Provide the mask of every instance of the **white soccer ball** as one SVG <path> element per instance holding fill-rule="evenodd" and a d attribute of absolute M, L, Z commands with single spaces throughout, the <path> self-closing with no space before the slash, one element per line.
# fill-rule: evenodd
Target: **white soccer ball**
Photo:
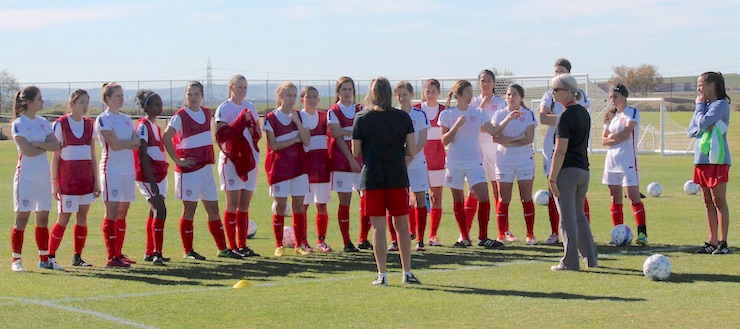
<path fill-rule="evenodd" d="M 546 190 L 538 190 L 534 195 L 534 201 L 536 205 L 543 206 L 547 206 L 549 201 L 549 197 L 550 195 L 548 191 Z"/>
<path fill-rule="evenodd" d="M 616 245 L 614 246 L 620 247 L 629 246 L 631 243 L 633 238 L 633 234 L 629 226 L 622 224 L 614 226 L 611 232 L 611 244 Z"/>
<path fill-rule="evenodd" d="M 283 231 L 283 236 L 282 243 L 284 247 L 292 248 L 295 247 L 295 236 L 293 228 L 290 226 L 284 226 Z"/>
<path fill-rule="evenodd" d="M 286 202 L 286 209 L 284 215 L 284 216 L 289 217 L 291 216 L 291 202 Z M 272 204 L 271 209 L 272 213 L 275 214 L 277 213 L 276 209 L 277 207 L 277 203 L 275 200 Z"/>
<path fill-rule="evenodd" d="M 647 258 L 643 265 L 643 272 L 645 276 L 655 281 L 661 281 L 665 280 L 670 276 L 671 272 L 671 264 L 668 257 L 661 254 L 653 254 Z"/>
<path fill-rule="evenodd" d="M 247 239 L 253 239 L 257 232 L 257 225 L 253 220 L 249 220 L 248 225 Z"/>
<path fill-rule="evenodd" d="M 647 190 L 648 194 L 653 197 L 658 197 L 662 194 L 663 188 L 661 184 L 657 182 L 653 182 L 648 185 Z"/>
<path fill-rule="evenodd" d="M 689 195 L 695 195 L 699 192 L 701 188 L 699 184 L 694 183 L 693 180 L 688 180 L 683 186 L 684 192 Z"/>

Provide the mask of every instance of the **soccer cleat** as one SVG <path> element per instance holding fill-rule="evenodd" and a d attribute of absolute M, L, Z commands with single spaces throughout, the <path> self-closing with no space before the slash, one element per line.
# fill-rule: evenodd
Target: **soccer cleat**
<path fill-rule="evenodd" d="M 537 243 L 537 241 L 535 237 L 533 236 L 531 237 L 527 236 L 526 240 L 526 244 L 529 245 L 536 245 Z"/>
<path fill-rule="evenodd" d="M 637 238 L 636 240 L 636 244 L 643 247 L 648 246 L 648 239 L 645 233 L 640 233 Z"/>
<path fill-rule="evenodd" d="M 152 255 L 152 265 L 159 266 L 165 266 L 163 258 L 157 254 L 153 254 L 155 255 Z"/>
<path fill-rule="evenodd" d="M 380 276 L 379 274 L 378 278 L 371 283 L 372 285 L 381 286 L 388 286 L 388 281 L 387 276 Z"/>
<path fill-rule="evenodd" d="M 471 244 L 469 240 L 465 239 L 461 240 L 460 240 L 454 243 L 453 246 L 455 248 L 466 248 L 470 246 Z"/>
<path fill-rule="evenodd" d="M 344 252 L 359 252 L 359 249 L 356 248 L 352 242 L 348 242 L 343 248 Z"/>
<path fill-rule="evenodd" d="M 106 267 L 111 268 L 130 268 L 131 264 L 124 261 L 117 257 L 116 257 L 109 259 L 106 263 Z"/>
<path fill-rule="evenodd" d="M 206 260 L 206 257 L 203 256 L 194 251 L 190 251 L 183 256 L 185 259 L 196 260 Z"/>
<path fill-rule="evenodd" d="M 373 245 L 368 241 L 364 241 L 357 246 L 358 249 L 367 250 L 373 250 Z"/>
<path fill-rule="evenodd" d="M 121 260 L 130 264 L 136 264 L 137 262 L 131 259 L 125 255 L 121 255 L 119 258 Z"/>
<path fill-rule="evenodd" d="M 153 261 L 155 256 L 154 254 L 149 254 L 151 255 L 145 255 L 143 259 L 145 262 L 149 262 Z"/>
<path fill-rule="evenodd" d="M 729 249 L 728 245 L 726 241 L 719 241 L 718 247 L 711 253 L 714 254 L 729 254 Z"/>
<path fill-rule="evenodd" d="M 48 263 L 52 264 L 50 269 L 55 270 L 61 271 L 65 271 L 64 267 L 60 266 L 57 262 L 55 258 L 51 258 L 50 256 Z"/>
<path fill-rule="evenodd" d="M 396 241 L 392 241 L 390 247 L 389 246 L 388 251 L 399 251 L 399 247 L 397 242 Z"/>
<path fill-rule="evenodd" d="M 700 254 L 712 254 L 717 248 L 718 247 L 710 244 L 711 243 L 705 242 L 703 246 L 698 249 L 695 253 Z"/>
<path fill-rule="evenodd" d="M 499 241 L 490 239 L 486 239 L 478 242 L 478 246 L 484 247 L 490 249 L 494 249 L 503 248 L 505 245 Z"/>
<path fill-rule="evenodd" d="M 73 259 L 72 266 L 85 267 L 92 267 L 92 264 L 88 263 L 83 260 L 82 259 L 80 254 L 75 254 L 73 257 Z"/>
<path fill-rule="evenodd" d="M 243 256 L 244 258 L 251 257 L 259 257 L 260 255 L 253 251 L 251 248 L 247 247 L 243 247 L 236 250 L 236 252 L 237 252 Z"/>
<path fill-rule="evenodd" d="M 277 257 L 282 257 L 284 254 L 284 247 L 282 246 L 275 248 L 274 256 Z"/>
<path fill-rule="evenodd" d="M 312 250 L 307 249 L 305 245 L 300 245 L 302 246 L 299 246 L 294 249 L 296 254 L 305 256 L 306 255 L 310 255 L 312 252 Z"/>
<path fill-rule="evenodd" d="M 413 233 L 409 233 L 410 235 L 410 240 L 414 240 L 416 239 L 416 235 Z"/>
<path fill-rule="evenodd" d="M 325 253 L 329 253 L 333 251 L 333 250 L 329 245 L 324 242 L 321 242 L 317 244 L 317 248 L 320 252 Z"/>
<path fill-rule="evenodd" d="M 443 246 L 443 245 L 436 236 L 433 236 L 429 238 L 429 245 L 432 246 Z"/>
<path fill-rule="evenodd" d="M 242 259 L 243 257 L 230 249 L 227 248 L 219 251 L 218 250 L 217 257 L 224 258 Z"/>
<path fill-rule="evenodd" d="M 543 244 L 548 245 L 555 245 L 559 243 L 559 238 L 558 234 L 554 233 L 553 232 L 543 243 Z"/>
<path fill-rule="evenodd" d="M 15 260 L 14 260 L 11 265 L 11 270 L 15 272 L 25 272 L 25 270 L 23 266 L 20 258 Z"/>
<path fill-rule="evenodd" d="M 416 251 L 426 251 L 426 250 L 425 246 L 423 242 L 418 242 L 416 246 Z"/>
<path fill-rule="evenodd" d="M 518 238 L 511 233 L 510 231 L 506 231 L 504 234 L 504 238 L 506 242 L 518 242 Z"/>
<path fill-rule="evenodd" d="M 402 284 L 421 284 L 421 283 L 410 271 L 408 274 L 404 275 L 402 280 Z"/>

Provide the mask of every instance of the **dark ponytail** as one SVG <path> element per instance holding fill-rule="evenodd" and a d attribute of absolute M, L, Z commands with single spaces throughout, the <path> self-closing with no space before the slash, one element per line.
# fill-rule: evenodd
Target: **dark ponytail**
<path fill-rule="evenodd" d="M 28 108 L 28 102 L 34 100 L 40 91 L 37 87 L 33 86 L 28 86 L 15 93 L 13 101 L 13 117 L 14 119 L 18 117 L 25 112 Z"/>

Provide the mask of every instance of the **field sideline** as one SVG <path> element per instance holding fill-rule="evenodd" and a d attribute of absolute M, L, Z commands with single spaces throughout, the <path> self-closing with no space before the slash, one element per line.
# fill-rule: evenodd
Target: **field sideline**
<path fill-rule="evenodd" d="M 548 270 L 562 254 L 562 247 L 513 243 L 502 250 L 450 249 L 457 236 L 449 190 L 445 190 L 445 204 L 440 237 L 446 246 L 413 253 L 413 268 L 423 285 L 402 287 L 397 253 L 389 255 L 389 288 L 371 287 L 369 283 L 376 277 L 372 253 L 347 254 L 342 252 L 301 256 L 270 257 L 275 246 L 270 228 L 270 203 L 263 166 L 265 145 L 263 138 L 259 183 L 249 214 L 260 229 L 248 245 L 264 256 L 243 261 L 217 259 L 215 246 L 206 226 L 204 210 L 199 206 L 195 226 L 195 249 L 208 258 L 207 262 L 184 261 L 177 224 L 182 204 L 174 198 L 172 174 L 167 198 L 168 214 L 163 252 L 174 259 L 165 268 L 139 263 L 130 270 L 104 269 L 105 253 L 101 231 L 102 201 L 92 207 L 89 218 L 89 234 L 83 258 L 96 267 L 83 269 L 70 267 L 72 249 L 71 226 L 56 256 L 68 272 L 54 272 L 38 269 L 32 222 L 26 231 L 23 260 L 28 273 L 11 273 L 9 232 L 13 222 L 12 181 L 18 154 L 12 141 L 0 141 L 0 209 L 4 216 L 0 237 L 0 328 L 36 328 L 53 327 L 76 328 L 317 328 L 356 327 L 360 328 L 535 327 L 619 327 L 642 328 L 671 327 L 736 328 L 740 322 L 740 248 L 740 223 L 732 217 L 729 242 L 732 254 L 719 256 L 691 254 L 708 236 L 702 197 L 683 194 L 682 184 L 692 176 L 692 158 L 688 156 L 661 157 L 653 154 L 640 156 L 642 191 L 653 180 L 664 186 L 662 197 L 644 199 L 651 247 L 612 248 L 606 245 L 611 225 L 608 190 L 601 183 L 604 154 L 591 155 L 591 183 L 589 195 L 592 217 L 592 228 L 600 253 L 600 268 L 565 273 Z M 144 253 L 144 222 L 148 206 L 137 190 L 137 200 L 130 209 L 124 252 L 139 261 Z M 648 255 L 660 252 L 670 257 L 674 271 L 667 282 L 653 282 L 641 275 L 642 263 Z M 337 197 L 332 196 L 328 242 L 336 251 L 342 248 L 336 217 Z M 512 232 L 523 239 L 525 230 L 521 206 L 514 198 L 510 212 Z M 546 208 L 536 207 L 535 235 L 541 242 L 550 234 Z M 732 156 L 740 162 L 740 120 L 733 115 L 729 136 Z M 727 190 L 733 216 L 740 201 L 739 179 L 733 175 Z M 351 236 L 356 244 L 358 231 L 358 198 L 353 198 Z M 314 209 L 308 210 L 310 244 L 315 245 Z M 676 121 L 685 125 L 692 113 L 674 113 Z M 538 169 L 534 189 L 545 188 L 546 182 Z M 240 279 L 248 280 L 253 287 L 244 289 L 231 288 Z M 625 206 L 625 223 L 635 229 L 629 206 Z M 492 222 L 488 232 L 495 235 L 496 225 Z M 222 212 L 226 202 L 221 192 L 220 204 Z M 537 169 L 541 167 L 541 158 L 537 156 Z M 49 221 L 57 219 L 53 210 Z"/>

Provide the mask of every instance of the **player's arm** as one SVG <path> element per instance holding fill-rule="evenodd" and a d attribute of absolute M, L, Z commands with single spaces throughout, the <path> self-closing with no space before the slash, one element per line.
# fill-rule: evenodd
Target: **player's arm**
<path fill-rule="evenodd" d="M 21 155 L 31 157 L 36 156 L 42 154 L 47 151 L 35 146 L 24 137 L 22 136 L 15 136 L 15 140 L 19 147 Z"/>
<path fill-rule="evenodd" d="M 139 147 L 139 138 L 134 138 L 136 134 L 132 134 L 132 138 L 129 140 L 121 140 L 117 138 L 115 133 L 111 130 L 101 130 L 100 134 L 104 140 L 108 147 L 115 151 L 127 149 L 135 149 Z"/>
<path fill-rule="evenodd" d="M 637 123 L 633 121 L 628 121 L 623 130 L 617 133 L 611 134 L 609 136 L 614 142 L 614 144 L 618 144 L 628 139 L 631 135 L 636 127 Z"/>
<path fill-rule="evenodd" d="M 176 131 L 173 127 L 167 126 L 163 134 L 162 139 L 163 144 L 165 149 L 172 160 L 180 167 L 188 167 L 193 165 L 196 163 L 194 159 L 190 158 L 180 158 L 177 154 L 174 147 L 172 140 Z"/>

